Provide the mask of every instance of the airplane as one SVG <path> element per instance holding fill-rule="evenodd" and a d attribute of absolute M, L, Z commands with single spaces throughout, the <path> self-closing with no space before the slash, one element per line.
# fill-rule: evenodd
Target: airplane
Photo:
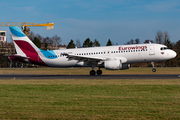
<path fill-rule="evenodd" d="M 9 28 L 12 34 L 12 38 L 14 43 L 17 54 L 11 55 L 8 56 L 9 59 L 22 62 L 27 63 L 45 66 L 52 67 L 62 67 L 60 68 L 69 67 L 91 67 L 90 75 L 101 75 L 103 71 L 99 69 L 104 68 L 110 70 L 122 70 L 129 69 L 131 63 L 136 63 L 151 62 L 153 67 L 152 71 L 155 72 L 156 70 L 154 67 L 154 62 L 168 60 L 173 58 L 177 55 L 176 52 L 170 49 L 166 46 L 165 45 L 152 43 L 146 44 L 138 44 L 126 45 L 108 46 L 100 47 L 78 48 L 71 49 L 55 50 L 43 50 L 38 48 L 17 26 L 10 26 Z M 94 70 L 95 66 L 96 67 L 100 68 L 96 71 Z"/>

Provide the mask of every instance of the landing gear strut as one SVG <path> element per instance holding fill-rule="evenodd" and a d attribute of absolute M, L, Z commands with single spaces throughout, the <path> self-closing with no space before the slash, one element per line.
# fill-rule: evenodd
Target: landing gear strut
<path fill-rule="evenodd" d="M 90 75 L 95 75 L 96 73 L 94 69 L 94 66 L 92 66 L 92 70 L 90 71 Z"/>
<path fill-rule="evenodd" d="M 154 67 L 154 62 L 151 62 L 152 66 L 153 67 L 152 72 L 156 72 L 156 69 Z"/>

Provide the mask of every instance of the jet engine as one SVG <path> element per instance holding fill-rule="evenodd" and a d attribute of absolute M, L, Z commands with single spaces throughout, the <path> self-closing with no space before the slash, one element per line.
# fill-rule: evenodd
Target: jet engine
<path fill-rule="evenodd" d="M 120 70 L 129 69 L 130 68 L 130 64 L 122 64 L 121 60 L 117 60 L 115 59 L 113 60 L 109 60 L 104 62 L 104 65 L 105 69 L 112 70 Z"/>

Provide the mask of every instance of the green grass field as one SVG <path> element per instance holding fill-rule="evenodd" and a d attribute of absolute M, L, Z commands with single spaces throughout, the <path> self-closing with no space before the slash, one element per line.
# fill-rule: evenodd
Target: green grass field
<path fill-rule="evenodd" d="M 0 119 L 180 119 L 180 79 L 176 80 L 154 80 L 148 79 L 150 80 L 0 80 Z"/>
<path fill-rule="evenodd" d="M 137 80 L 139 79 L 123 80 L 120 79 L 116 80 L 92 80 L 88 79 L 82 80 L 75 79 L 69 80 L 19 80 L 0 80 L 0 119 L 164 119 L 180 119 L 180 79 L 167 80 L 155 79 Z M 89 74 L 89 69 L 0 69 L 0 74 L 53 74 Z M 134 68 L 124 71 L 111 71 L 103 70 L 104 74 L 164 74 L 179 74 L 179 68 L 158 68 L 156 73 L 152 73 L 150 68 Z"/>

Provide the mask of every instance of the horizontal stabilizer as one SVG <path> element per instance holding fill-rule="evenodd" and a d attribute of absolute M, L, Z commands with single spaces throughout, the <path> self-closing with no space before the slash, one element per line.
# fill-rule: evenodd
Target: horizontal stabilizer
<path fill-rule="evenodd" d="M 13 58 L 25 59 L 29 59 L 29 57 L 26 57 L 18 55 L 9 55 L 5 54 L 4 56 L 8 56 L 10 58 L 15 57 Z"/>

